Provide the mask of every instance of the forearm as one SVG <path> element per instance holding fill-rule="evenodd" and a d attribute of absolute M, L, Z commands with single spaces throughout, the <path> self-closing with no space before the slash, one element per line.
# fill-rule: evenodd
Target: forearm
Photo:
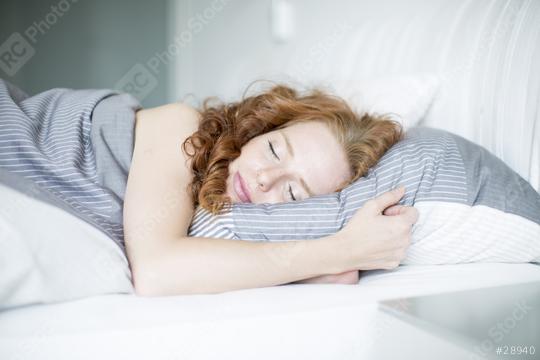
<path fill-rule="evenodd" d="M 132 266 L 135 287 L 138 294 L 146 296 L 165 296 L 169 295 L 217 293 L 234 290 L 273 286 L 292 282 L 325 274 L 333 274 L 342 272 L 342 257 L 334 237 L 328 237 L 312 240 L 301 240 L 277 242 L 258 242 L 199 237 L 187 237 L 168 242 L 150 261 Z"/>

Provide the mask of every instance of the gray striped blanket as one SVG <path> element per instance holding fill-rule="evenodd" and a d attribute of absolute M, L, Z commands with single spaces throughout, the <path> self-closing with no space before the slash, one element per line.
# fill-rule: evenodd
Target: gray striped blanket
<path fill-rule="evenodd" d="M 488 151 L 456 135 L 440 130 L 425 128 L 415 128 L 408 131 L 405 139 L 391 148 L 368 174 L 338 193 L 314 197 L 297 202 L 274 204 L 235 204 L 231 213 L 215 216 L 198 207 L 189 229 L 189 236 L 203 236 L 255 241 L 281 241 L 318 238 L 338 232 L 366 201 L 401 184 L 406 185 L 407 193 L 400 203 L 415 206 L 420 212 L 419 220 L 413 229 L 413 240 L 404 264 L 435 264 L 481 261 L 524 262 L 540 259 L 540 195 L 521 177 Z M 124 250 L 122 216 L 123 199 L 133 148 L 134 113 L 140 106 L 133 97 L 108 90 L 86 90 L 52 89 L 31 97 L 0 79 L 0 169 L 23 176 L 55 199 L 54 204 L 102 230 Z"/>
<path fill-rule="evenodd" d="M 60 202 L 63 209 L 95 226 L 107 234 L 124 250 L 122 212 L 123 200 L 133 145 L 134 111 L 140 107 L 134 97 L 109 90 L 87 90 L 53 89 L 31 96 L 10 84 L 0 79 L 0 168 L 29 180 L 42 191 L 46 191 L 55 201 L 48 201 L 57 207 Z"/>

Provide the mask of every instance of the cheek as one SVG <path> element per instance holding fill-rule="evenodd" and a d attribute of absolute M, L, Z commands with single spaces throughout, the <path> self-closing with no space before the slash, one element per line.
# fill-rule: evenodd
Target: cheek
<path fill-rule="evenodd" d="M 242 149 L 242 153 L 239 157 L 235 159 L 235 163 L 236 169 L 247 171 L 248 169 L 252 169 L 258 166 L 263 160 L 264 155 L 260 150 L 258 151 L 249 146 L 247 146 Z"/>
<path fill-rule="evenodd" d="M 234 160 L 229 163 L 228 168 L 230 173 L 232 172 L 230 171 L 237 168 L 238 158 Z"/>
<path fill-rule="evenodd" d="M 238 158 L 229 163 L 228 168 L 228 172 L 227 179 L 226 181 L 228 186 L 232 184 L 233 177 L 234 175 L 238 170 Z"/>

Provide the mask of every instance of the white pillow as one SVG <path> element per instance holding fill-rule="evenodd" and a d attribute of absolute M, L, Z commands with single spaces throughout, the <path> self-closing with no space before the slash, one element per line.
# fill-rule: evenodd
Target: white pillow
<path fill-rule="evenodd" d="M 345 83 L 336 83 L 336 94 L 342 97 L 358 111 L 383 114 L 390 113 L 392 119 L 400 122 L 405 129 L 419 124 L 425 116 L 438 93 L 441 85 L 441 78 L 434 74 L 427 74 L 414 74 L 355 80 L 350 80 Z"/>
<path fill-rule="evenodd" d="M 0 260 L 0 311 L 19 306 L 71 300 L 84 297 L 112 293 L 134 293 L 127 259 L 120 247 L 109 237 L 92 225 L 61 209 L 31 196 L 28 191 L 22 192 L 4 184 L 0 183 Z"/>

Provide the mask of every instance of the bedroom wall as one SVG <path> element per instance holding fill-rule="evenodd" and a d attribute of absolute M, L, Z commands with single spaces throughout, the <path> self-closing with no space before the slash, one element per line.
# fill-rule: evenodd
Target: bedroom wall
<path fill-rule="evenodd" d="M 338 2 L 319 0 L 301 0 L 287 1 L 293 9 L 293 33 L 286 41 L 278 42 L 272 32 L 272 3 L 277 0 L 200 0 L 196 1 L 177 1 L 180 10 L 172 32 L 191 40 L 182 44 L 183 56 L 176 57 L 171 86 L 171 100 L 185 98 L 195 104 L 207 96 L 216 95 L 226 100 L 238 98 L 249 83 L 256 79 L 288 80 L 298 85 L 322 85 L 330 89 L 343 82 L 353 83 L 379 77 L 426 73 L 440 75 L 442 87 L 423 124 L 451 131 L 482 145 L 502 159 L 540 191 L 540 61 L 540 2 L 533 0 L 487 0 L 465 1 L 425 0 L 395 1 L 390 0 L 364 1 L 345 0 Z M 187 24 L 201 18 L 205 13 L 210 14 L 195 33 Z"/>
<path fill-rule="evenodd" d="M 0 5 L 0 45 L 5 44 L 14 33 L 20 33 L 35 52 L 14 75 L 9 74 L 0 67 L 0 77 L 12 82 L 31 94 L 54 87 L 89 88 L 113 88 L 120 79 L 137 63 L 144 62 L 156 52 L 166 46 L 168 1 L 122 0 L 77 0 L 1 0 Z M 150 106 L 163 104 L 167 100 L 168 82 L 168 69 L 165 65 L 159 73 L 154 74 L 156 81 L 155 88 L 143 99 L 143 105 Z M 56 9 L 56 13 L 51 9 L 53 5 Z"/>
<path fill-rule="evenodd" d="M 59 86 L 80 88 L 97 87 L 115 88 L 135 94 L 146 107 L 182 99 L 195 105 L 208 96 L 218 96 L 225 100 L 237 99 L 251 82 L 257 79 L 285 80 L 299 86 L 321 85 L 331 90 L 339 83 L 361 83 L 373 78 L 424 73 L 440 75 L 443 83 L 441 91 L 424 121 L 425 125 L 441 128 L 457 133 L 490 149 L 540 191 L 540 62 L 536 61 L 540 56 L 540 2 L 533 0 L 483 0 L 469 1 L 417 0 L 401 1 L 387 0 L 367 1 L 343 0 L 338 2 L 323 0 L 164 0 L 158 1 L 130 0 L 106 1 L 64 0 L 28 1 L 3 0 L 0 4 L 0 47 L 15 33 L 23 33 L 36 22 L 46 20 L 52 5 L 69 2 L 70 6 L 43 34 L 38 33 L 31 47 L 35 52 L 13 76 L 0 69 L 0 75 L 32 93 Z M 284 4 L 290 11 L 276 12 L 276 4 Z M 281 38 L 277 35 L 288 30 L 290 35 Z"/>

